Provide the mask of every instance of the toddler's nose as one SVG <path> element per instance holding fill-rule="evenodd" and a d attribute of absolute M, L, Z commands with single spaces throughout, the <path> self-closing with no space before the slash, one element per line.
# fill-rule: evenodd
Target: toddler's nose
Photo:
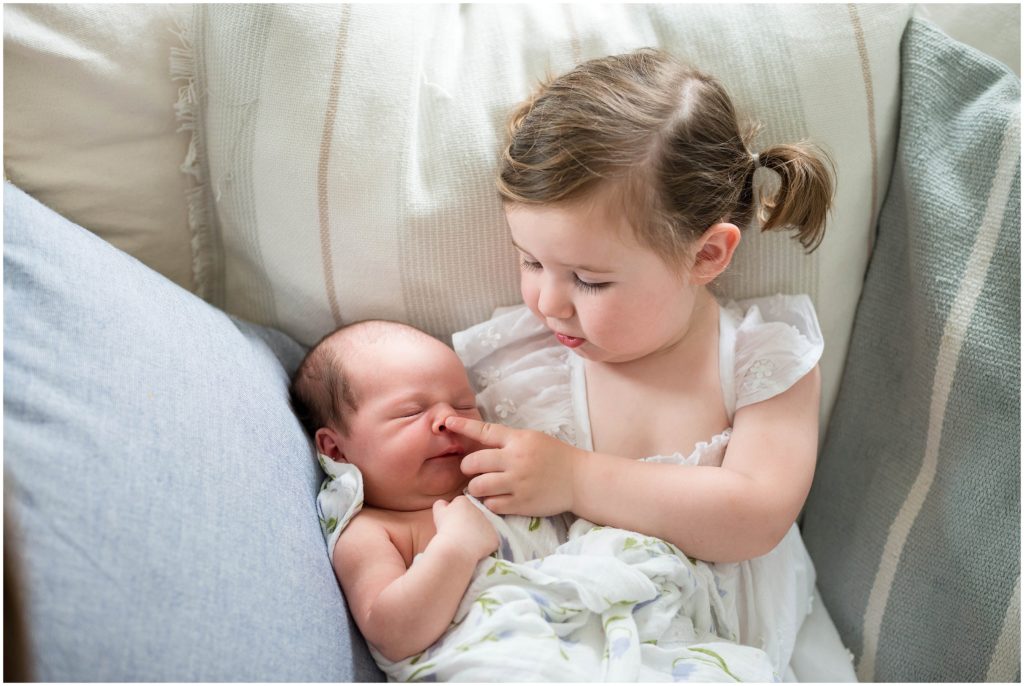
<path fill-rule="evenodd" d="M 573 308 L 571 299 L 562 292 L 562 286 L 558 284 L 551 284 L 544 287 L 538 295 L 537 308 L 544 316 L 561 320 L 569 319 L 573 313 Z"/>

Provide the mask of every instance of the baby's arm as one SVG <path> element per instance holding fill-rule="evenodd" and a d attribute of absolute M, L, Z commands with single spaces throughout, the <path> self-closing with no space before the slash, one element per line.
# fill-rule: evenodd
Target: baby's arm
<path fill-rule="evenodd" d="M 770 399 L 739 409 L 734 419 L 732 435 L 721 467 L 648 463 L 612 455 L 583 451 L 538 432 L 521 430 L 455 417 L 445 425 L 492 448 L 474 453 L 463 460 L 463 472 L 475 476 L 468 490 L 498 514 L 548 515 L 567 510 L 596 523 L 639 532 L 667 540 L 692 556 L 715 562 L 746 560 L 766 553 L 777 545 L 798 515 L 809 490 L 816 460 L 820 376 L 817 367 L 786 391 Z"/>
<path fill-rule="evenodd" d="M 385 527 L 373 517 L 357 516 L 341 534 L 334 551 L 333 564 L 356 622 L 365 639 L 389 660 L 397 661 L 424 650 L 441 636 L 452 620 L 479 560 L 497 548 L 498 538 L 492 526 L 469 500 L 461 495 L 450 503 L 435 501 L 433 514 L 437 532 L 423 552 L 408 569 Z"/>

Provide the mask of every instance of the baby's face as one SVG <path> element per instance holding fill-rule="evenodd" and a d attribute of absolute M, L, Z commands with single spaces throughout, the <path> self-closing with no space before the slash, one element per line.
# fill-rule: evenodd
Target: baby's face
<path fill-rule="evenodd" d="M 468 480 L 460 470 L 461 459 L 481 446 L 443 429 L 444 419 L 454 415 L 481 418 L 465 370 L 455 353 L 441 342 L 432 339 L 395 336 L 364 347 L 351 357 L 347 367 L 352 379 L 359 410 L 351 417 L 349 434 L 342 447 L 345 459 L 358 467 L 362 473 L 367 504 L 393 510 L 418 510 L 430 507 L 435 500 L 460 494 Z"/>

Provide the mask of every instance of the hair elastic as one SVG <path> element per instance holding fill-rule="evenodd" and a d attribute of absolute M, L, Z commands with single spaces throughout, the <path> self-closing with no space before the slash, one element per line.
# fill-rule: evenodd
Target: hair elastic
<path fill-rule="evenodd" d="M 755 168 L 762 165 L 761 164 L 758 153 L 754 153 L 752 156 L 755 167 Z"/>

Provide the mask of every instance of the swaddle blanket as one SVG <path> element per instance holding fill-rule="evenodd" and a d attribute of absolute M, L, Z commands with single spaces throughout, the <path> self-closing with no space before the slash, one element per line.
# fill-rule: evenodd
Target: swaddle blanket
<path fill-rule="evenodd" d="M 709 565 L 687 558 L 678 548 L 662 540 L 581 520 L 566 528 L 566 518 L 499 517 L 471 497 L 499 533 L 501 543 L 495 555 L 480 562 L 449 629 L 426 652 L 392 663 L 371 648 L 371 653 L 392 681 L 779 681 L 766 652 L 737 644 L 736 612 L 725 604 Z M 356 468 L 321 458 L 328 476 L 317 500 L 329 551 L 343 528 L 361 507 L 363 482 Z"/>

